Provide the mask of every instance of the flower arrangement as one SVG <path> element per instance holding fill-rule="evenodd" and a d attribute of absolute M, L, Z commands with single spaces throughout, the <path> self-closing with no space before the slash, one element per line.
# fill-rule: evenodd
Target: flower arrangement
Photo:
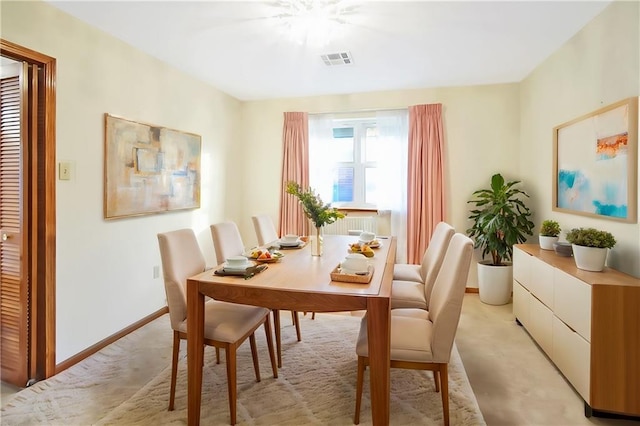
<path fill-rule="evenodd" d="M 336 208 L 332 208 L 329 203 L 325 204 L 320 197 L 311 187 L 305 190 L 297 183 L 292 181 L 286 182 L 286 192 L 297 197 L 307 217 L 314 223 L 317 228 L 333 223 L 337 220 L 346 217 L 343 213 L 339 212 Z"/>

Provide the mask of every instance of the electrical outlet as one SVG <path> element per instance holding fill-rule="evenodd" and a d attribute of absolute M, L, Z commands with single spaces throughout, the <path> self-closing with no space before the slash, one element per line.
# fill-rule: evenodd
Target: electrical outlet
<path fill-rule="evenodd" d="M 155 279 L 159 278 L 159 266 L 157 265 L 155 266 L 153 266 L 153 278 Z"/>

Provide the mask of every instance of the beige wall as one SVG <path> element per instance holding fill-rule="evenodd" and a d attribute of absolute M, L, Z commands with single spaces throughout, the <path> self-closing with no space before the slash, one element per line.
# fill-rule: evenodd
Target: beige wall
<path fill-rule="evenodd" d="M 614 2 L 570 40 L 543 63 L 521 83 L 521 92 L 520 175 L 530 189 L 536 224 L 547 218 L 558 220 L 564 233 L 574 227 L 593 227 L 611 232 L 619 242 L 610 252 L 608 262 L 610 266 L 640 278 L 640 228 L 639 224 L 625 224 L 610 220 L 590 218 L 582 216 L 552 211 L 553 160 L 552 130 L 555 126 L 618 101 L 640 95 L 640 2 Z"/>
<path fill-rule="evenodd" d="M 57 58 L 57 159 L 73 162 L 72 181 L 57 181 L 57 361 L 66 359 L 165 305 L 162 279 L 152 279 L 152 268 L 160 263 L 156 237 L 158 232 L 185 227 L 195 228 L 209 264 L 215 262 L 208 225 L 228 218 L 238 222 L 247 246 L 256 242 L 249 216 L 261 212 L 277 217 L 282 155 L 281 129 L 283 111 L 331 112 L 399 108 L 422 103 L 443 103 L 446 146 L 448 220 L 462 233 L 468 226 L 468 199 L 474 190 L 488 185 L 491 174 L 501 172 L 508 178 L 522 179 L 538 223 L 545 217 L 556 217 L 565 228 L 586 224 L 609 228 L 621 242 L 611 255 L 614 266 L 628 270 L 632 260 L 638 266 L 640 231 L 637 224 L 627 225 L 551 212 L 551 127 L 619 99 L 638 95 L 639 61 L 638 2 L 615 3 L 545 62 L 521 84 L 429 89 L 275 100 L 242 103 L 41 2 L 2 2 L 1 31 L 4 39 Z M 102 220 L 103 162 L 103 114 L 107 112 L 136 120 L 200 134 L 203 140 L 202 206 L 200 210 L 109 221 Z M 475 286 L 475 267 L 468 285 Z"/>
<path fill-rule="evenodd" d="M 237 130 L 240 111 L 240 102 L 77 20 L 42 2 L 8 2 L 2 1 L 2 38 L 53 57 L 57 58 L 57 159 L 73 162 L 72 180 L 56 182 L 57 244 L 56 311 L 57 363 L 64 360 L 166 305 L 162 278 L 153 279 L 153 266 L 160 265 L 156 233 L 186 227 L 194 228 L 211 264 L 214 258 L 208 225 L 225 217 L 226 206 L 232 207 L 237 197 L 226 192 L 225 182 L 236 172 L 233 168 L 237 147 Z M 199 210 L 109 221 L 103 220 L 103 113 L 110 113 L 131 119 L 195 133 L 202 136 L 202 206 Z"/>

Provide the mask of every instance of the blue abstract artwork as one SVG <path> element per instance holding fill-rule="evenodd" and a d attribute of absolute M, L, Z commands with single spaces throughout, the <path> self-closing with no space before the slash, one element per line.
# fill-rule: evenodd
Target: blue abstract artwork
<path fill-rule="evenodd" d="M 587 117 L 556 128 L 556 146 L 557 164 L 555 209 L 624 220 L 628 220 L 633 215 L 630 211 L 629 205 L 635 202 L 633 175 L 634 158 L 629 154 L 634 152 L 637 134 L 630 131 L 629 112 L 631 104 L 627 102 L 608 109 L 604 109 Z"/>

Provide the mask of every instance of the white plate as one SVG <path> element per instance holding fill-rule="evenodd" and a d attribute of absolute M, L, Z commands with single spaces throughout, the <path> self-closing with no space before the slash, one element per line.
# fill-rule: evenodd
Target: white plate
<path fill-rule="evenodd" d="M 289 242 L 279 241 L 279 245 L 285 247 L 296 247 L 298 246 L 303 242 L 299 240 L 298 241 L 291 243 L 293 242 Z"/>
<path fill-rule="evenodd" d="M 226 261 L 223 265 L 223 268 L 227 270 L 238 271 L 244 270 L 254 265 L 253 262 L 248 261 L 241 265 L 229 265 Z"/>

